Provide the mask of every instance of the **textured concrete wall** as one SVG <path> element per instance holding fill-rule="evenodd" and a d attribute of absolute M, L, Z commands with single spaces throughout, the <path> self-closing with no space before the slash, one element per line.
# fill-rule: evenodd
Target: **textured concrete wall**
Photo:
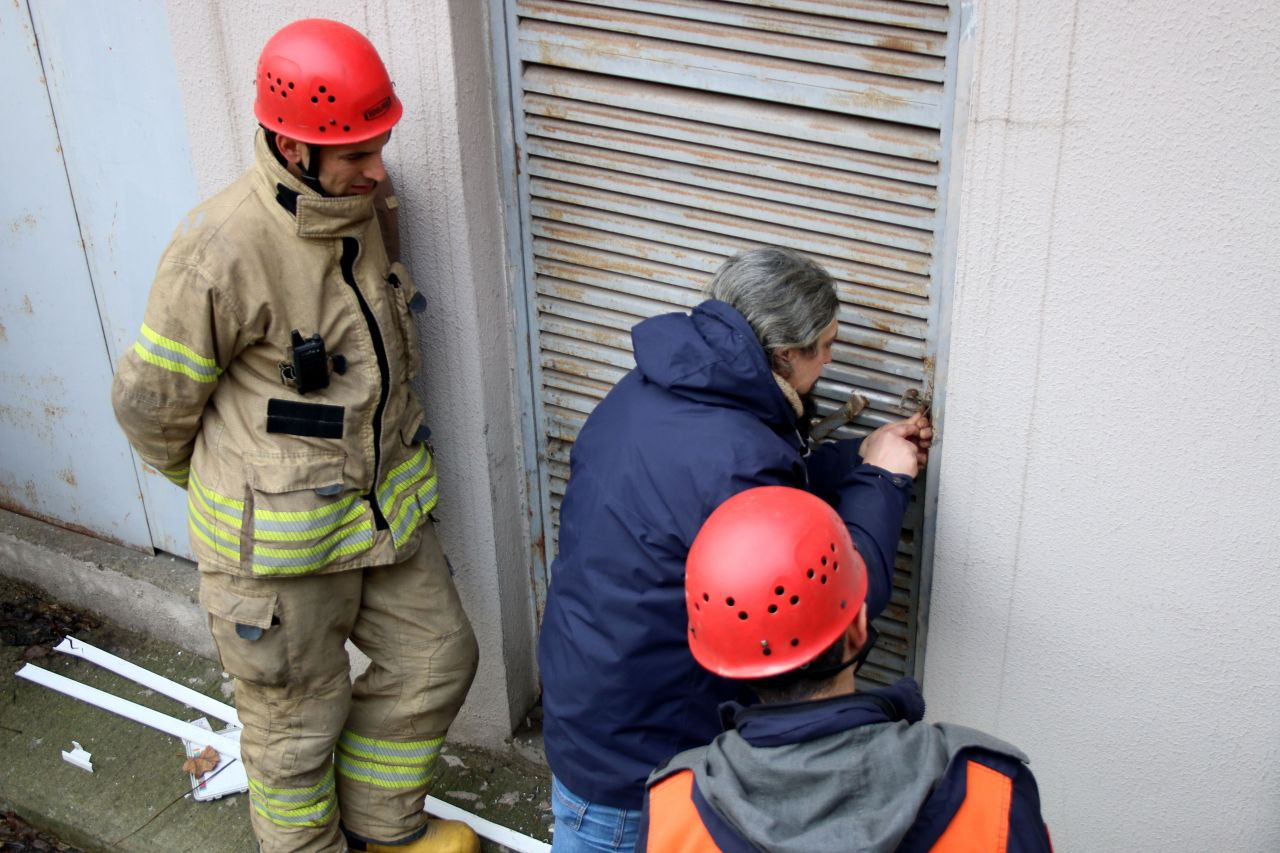
<path fill-rule="evenodd" d="M 253 79 L 259 50 L 274 31 L 298 17 L 329 17 L 349 24 L 369 36 L 388 66 L 406 110 L 385 152 L 402 204 L 402 234 L 408 264 L 429 305 L 419 324 L 424 358 L 423 393 L 444 489 L 437 515 L 445 548 L 457 573 L 456 580 L 481 644 L 481 668 L 453 735 L 472 742 L 493 743 L 507 736 L 537 696 L 531 640 L 534 630 L 523 506 L 524 473 L 520 470 L 514 396 L 515 357 L 494 126 L 494 90 L 486 3 L 469 0 L 371 0 L 361 3 L 321 0 L 302 6 L 280 0 L 234 0 L 213 4 L 197 0 L 166 0 L 198 187 L 208 197 L 239 175 L 251 162 Z"/>
<path fill-rule="evenodd" d="M 1201 0 L 1043 3 L 991 0 L 979 7 L 960 95 L 967 100 L 952 326 L 942 443 L 935 568 L 925 673 L 930 716 L 988 729 L 1029 751 L 1058 850 L 1280 850 L 1280 545 L 1276 516 L 1280 447 L 1272 435 L 1280 414 L 1280 169 L 1280 17 L 1267 1 L 1205 4 Z"/>

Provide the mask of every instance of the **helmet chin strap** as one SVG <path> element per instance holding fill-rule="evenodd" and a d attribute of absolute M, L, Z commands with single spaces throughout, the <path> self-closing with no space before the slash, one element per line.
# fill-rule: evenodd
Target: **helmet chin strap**
<path fill-rule="evenodd" d="M 309 156 L 306 165 L 299 161 L 300 179 L 307 186 L 323 197 L 332 197 L 330 193 L 321 185 L 318 173 L 318 161 L 317 150 L 319 146 L 306 143 Z M 268 134 L 268 148 L 281 166 L 288 170 L 290 165 L 279 149 L 276 132 L 264 126 L 263 130 Z"/>
<path fill-rule="evenodd" d="M 330 193 L 321 185 L 318 172 L 318 146 L 307 144 L 308 155 L 306 164 L 299 162 L 301 172 L 300 179 L 310 188 L 323 197 L 331 197 Z"/>
<path fill-rule="evenodd" d="M 873 625 L 867 624 L 868 639 L 854 656 L 838 665 L 821 669 L 810 669 L 807 664 L 796 671 L 799 676 L 810 681 L 824 681 L 833 677 L 851 666 L 856 674 L 872 650 L 878 638 L 878 633 Z"/>

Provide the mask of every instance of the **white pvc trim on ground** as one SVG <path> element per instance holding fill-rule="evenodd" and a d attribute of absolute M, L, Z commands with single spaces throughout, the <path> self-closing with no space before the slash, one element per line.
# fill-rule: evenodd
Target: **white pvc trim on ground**
<path fill-rule="evenodd" d="M 52 648 L 56 651 L 82 658 L 172 698 L 188 706 L 225 722 L 234 727 L 241 728 L 236 709 L 228 705 L 72 637 L 68 636 Z"/>
<path fill-rule="evenodd" d="M 15 675 L 192 743 L 211 746 L 223 756 L 240 760 L 240 743 L 195 724 L 186 722 L 27 663 Z M 238 726 L 238 719 L 233 708 L 76 639 L 67 636 L 55 649 L 62 652 L 78 656 L 199 710 Z M 465 822 L 479 835 L 519 853 L 550 853 L 550 845 L 480 817 L 434 797 L 427 797 L 424 811 L 436 817 Z"/>

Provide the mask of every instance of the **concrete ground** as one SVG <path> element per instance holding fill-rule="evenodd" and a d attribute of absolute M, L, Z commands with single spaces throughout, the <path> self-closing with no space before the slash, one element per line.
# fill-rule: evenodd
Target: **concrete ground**
<path fill-rule="evenodd" d="M 68 633 L 111 653 L 232 705 L 232 686 L 216 664 L 203 613 L 195 602 L 196 570 L 190 563 L 166 556 L 151 557 L 0 510 L 0 744 L 0 811 L 11 810 L 34 826 L 84 850 L 123 853 L 247 853 L 256 849 L 249 827 L 246 794 L 203 803 L 193 801 L 178 739 L 13 675 L 26 661 L 184 720 L 194 719 L 199 713 L 89 662 L 46 650 Z M 450 743 L 433 795 L 481 817 L 543 841 L 550 841 L 549 775 L 535 719 L 499 752 Z M 61 751 L 70 751 L 74 740 L 92 755 L 93 774 L 62 760 Z M 486 842 L 485 853 L 506 849 Z"/>

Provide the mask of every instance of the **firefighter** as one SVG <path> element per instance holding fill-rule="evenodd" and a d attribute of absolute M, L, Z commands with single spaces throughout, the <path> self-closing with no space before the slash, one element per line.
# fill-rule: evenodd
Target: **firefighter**
<path fill-rule="evenodd" d="M 382 151 L 403 109 L 379 55 L 363 34 L 339 22 L 308 18 L 286 25 L 267 42 L 257 66 L 255 162 L 242 178 L 197 208 L 179 225 L 158 266 L 140 335 L 119 364 L 111 392 L 116 416 L 140 458 L 186 489 L 190 537 L 200 570 L 200 595 L 223 668 L 234 677 L 252 824 L 262 851 L 479 851 L 477 836 L 462 822 L 428 820 L 422 809 L 444 738 L 473 680 L 479 651 L 429 514 L 439 498 L 437 474 L 420 401 L 410 386 L 419 365 L 414 316 L 424 301 L 395 252 L 395 198 L 386 179 Z M 372 664 L 352 684 L 345 641 L 365 652 Z"/>
<path fill-rule="evenodd" d="M 725 501 L 704 523 L 689 552 L 685 587 L 688 647 L 699 664 L 712 672 L 751 684 L 761 703 L 748 707 L 731 703 L 724 711 L 729 728 L 708 746 L 681 753 L 650 776 L 638 849 L 666 853 L 702 853 L 738 850 L 796 851 L 1050 851 L 1049 836 L 1040 812 L 1038 790 L 1024 754 L 1005 742 L 961 726 L 922 723 L 924 703 L 916 682 L 906 677 L 892 687 L 855 693 L 855 672 L 869 645 L 866 568 L 841 519 L 827 504 L 803 490 L 772 486 L 746 490 Z"/>

